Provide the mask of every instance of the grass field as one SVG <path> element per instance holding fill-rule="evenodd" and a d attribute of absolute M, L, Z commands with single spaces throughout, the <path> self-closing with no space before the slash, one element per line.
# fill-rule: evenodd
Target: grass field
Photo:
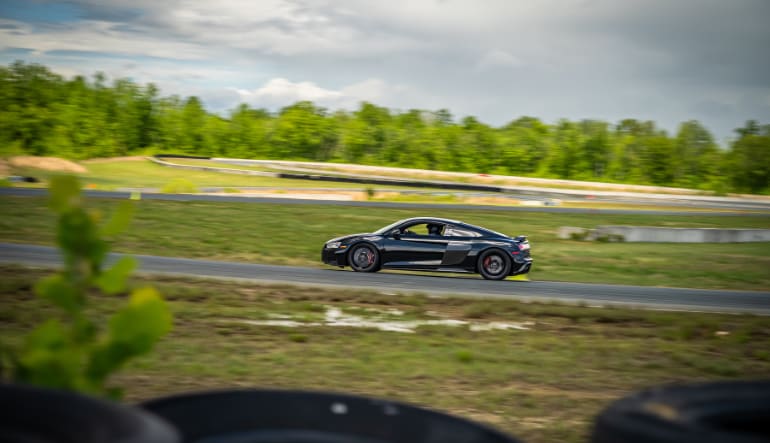
<path fill-rule="evenodd" d="M 84 185 L 106 190 L 113 190 L 119 188 L 160 188 L 175 179 L 184 178 L 199 187 L 267 187 L 312 188 L 324 187 L 344 189 L 363 189 L 369 185 L 350 183 L 325 182 L 312 180 L 301 180 L 231 174 L 203 171 L 177 169 L 160 165 L 144 159 L 135 160 L 118 160 L 106 162 L 86 163 L 88 173 L 78 174 Z M 15 169 L 13 173 L 19 175 L 29 175 L 47 180 L 54 172 L 35 169 Z M 426 189 L 395 186 L 371 186 L 377 189 Z"/>
<path fill-rule="evenodd" d="M 441 210 L 427 214 L 424 210 L 334 206 L 225 203 L 213 202 L 172 202 L 140 200 L 130 230 L 116 242 L 115 250 L 122 252 L 263 263 L 320 266 L 320 250 L 324 242 L 333 237 L 356 232 L 369 232 L 399 219 L 422 215 L 431 215 L 462 220 L 512 235 L 524 234 L 530 237 L 535 265 L 530 276 L 534 279 L 662 286 L 770 290 L 770 243 L 700 244 L 610 243 L 585 242 L 557 239 L 556 232 L 560 226 L 577 226 L 589 228 L 604 224 L 683 227 L 770 228 L 770 217 L 725 217 L 703 214 L 684 216 L 637 215 L 612 215 L 599 212 L 582 214 L 483 211 L 479 210 Z M 53 244 L 55 219 L 47 209 L 45 198 L 0 196 L 0 241 L 42 244 Z M 113 200 L 94 200 L 89 203 L 104 215 L 118 202 Z"/>
<path fill-rule="evenodd" d="M 160 343 L 153 354 L 135 361 L 112 381 L 126 389 L 128 402 L 186 391 L 231 387 L 264 387 L 342 391 L 404 401 L 456 414 L 492 425 L 530 442 L 586 442 L 592 418 L 608 403 L 638 389 L 668 382 L 770 377 L 770 325 L 766 317 L 601 309 L 508 301 L 386 295 L 374 292 L 342 291 L 254 285 L 220 281 L 146 277 L 134 280 L 134 284 L 154 283 L 168 299 L 175 317 L 173 332 Z M 59 314 L 31 292 L 32 283 L 48 272 L 0 265 L 0 346 L 19 344 L 20 338 L 43 318 Z M 482 326 L 491 322 L 516 323 L 525 329 L 473 331 L 467 326 L 419 326 L 414 333 L 385 332 L 372 328 L 305 326 L 295 328 L 247 324 L 276 318 L 322 323 L 330 307 L 368 320 L 393 321 L 429 319 L 454 319 Z M 124 298 L 95 296 L 88 311 L 102 321 Z"/>

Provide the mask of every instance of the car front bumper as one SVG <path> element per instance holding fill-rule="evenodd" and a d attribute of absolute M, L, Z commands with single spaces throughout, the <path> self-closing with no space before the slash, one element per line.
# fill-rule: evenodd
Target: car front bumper
<path fill-rule="evenodd" d="M 332 249 L 324 247 L 321 254 L 321 258 L 324 263 L 333 266 L 347 266 L 346 254 L 345 256 L 346 249 L 334 248 Z"/>

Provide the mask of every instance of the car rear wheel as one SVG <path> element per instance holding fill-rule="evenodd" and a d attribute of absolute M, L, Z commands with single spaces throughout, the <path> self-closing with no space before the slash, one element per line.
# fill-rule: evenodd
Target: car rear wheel
<path fill-rule="evenodd" d="M 379 255 L 377 250 L 371 245 L 365 243 L 354 246 L 349 253 L 349 264 L 354 271 L 361 272 L 376 272 L 379 268 Z"/>
<path fill-rule="evenodd" d="M 481 274 L 483 278 L 490 280 L 501 280 L 507 277 L 511 270 L 511 260 L 500 250 L 493 249 L 485 251 L 480 255 L 477 266 L 479 274 Z"/>

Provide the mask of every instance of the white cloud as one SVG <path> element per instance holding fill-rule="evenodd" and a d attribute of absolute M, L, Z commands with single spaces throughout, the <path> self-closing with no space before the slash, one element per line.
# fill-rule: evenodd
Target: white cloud
<path fill-rule="evenodd" d="M 318 105 L 333 109 L 354 109 L 363 101 L 372 102 L 380 105 L 387 104 L 394 97 L 399 100 L 398 96 L 409 92 L 404 86 L 395 86 L 389 85 L 380 79 L 373 78 L 343 86 L 338 89 L 326 89 L 310 81 L 293 82 L 284 78 L 272 78 L 261 87 L 251 90 L 232 88 L 227 88 L 237 93 L 241 101 L 248 103 L 253 106 L 273 109 L 289 105 L 298 101 L 311 101 Z"/>
<path fill-rule="evenodd" d="M 312 101 L 323 101 L 339 99 L 342 95 L 340 91 L 335 91 L 322 88 L 311 82 L 306 81 L 295 83 L 283 78 L 273 78 L 263 86 L 254 90 L 235 89 L 243 100 L 250 103 L 288 103 L 305 100 Z"/>
<path fill-rule="evenodd" d="M 508 52 L 498 49 L 494 49 L 485 53 L 476 65 L 476 71 L 482 71 L 497 68 L 515 68 L 525 65 L 522 61 Z"/>

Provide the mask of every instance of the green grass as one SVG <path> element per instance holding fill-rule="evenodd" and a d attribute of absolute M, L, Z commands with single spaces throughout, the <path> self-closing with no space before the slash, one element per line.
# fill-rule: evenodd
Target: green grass
<path fill-rule="evenodd" d="M 161 187 L 172 180 L 182 177 L 194 183 L 199 187 L 247 187 L 251 186 L 276 187 L 326 187 L 328 183 L 310 180 L 298 180 L 269 177 L 229 174 L 214 172 L 178 169 L 159 165 L 146 160 L 138 161 L 86 164 L 89 172 L 81 177 L 85 183 L 93 183 L 101 187 Z M 346 189 L 359 189 L 362 185 L 347 183 L 335 183 L 328 186 Z"/>
<path fill-rule="evenodd" d="M 770 376 L 770 325 L 766 317 L 605 309 L 509 301 L 388 295 L 372 292 L 298 288 L 164 277 L 133 279 L 133 284 L 153 283 L 165 295 L 174 314 L 174 329 L 149 356 L 142 357 L 118 374 L 112 383 L 125 388 L 129 402 L 193 390 L 254 387 L 342 391 L 404 401 L 487 423 L 529 442 L 586 442 L 593 417 L 610 402 L 641 388 L 672 382 L 765 377 Z M 306 321 L 319 321 L 329 306 L 364 317 L 397 308 L 408 319 L 447 318 L 476 322 L 528 322 L 529 330 L 472 332 L 466 327 L 424 326 L 409 334 L 366 329 L 316 326 L 293 328 L 248 325 L 243 320 L 262 320 L 278 315 Z M 31 292 L 32 284 L 48 272 L 0 265 L 0 346 L 19 344 L 21 336 L 44 318 L 60 314 Z M 122 296 L 93 296 L 88 316 L 105 320 L 122 301 Z"/>
<path fill-rule="evenodd" d="M 464 203 L 464 199 L 460 197 L 451 194 L 445 195 L 422 195 L 416 194 L 408 195 L 378 196 L 375 194 L 368 200 L 375 201 L 384 201 L 406 203 L 419 203 L 426 204 L 424 203 L 437 204 L 457 204 Z"/>
<path fill-rule="evenodd" d="M 147 160 L 117 160 L 112 162 L 94 163 L 85 163 L 88 173 L 78 174 L 84 184 L 103 190 L 113 190 L 119 188 L 160 188 L 175 179 L 184 178 L 192 182 L 199 187 L 267 187 L 320 188 L 362 189 L 364 185 L 353 183 L 346 183 L 326 182 L 311 180 L 301 180 L 219 173 L 214 172 L 178 169 L 159 165 Z M 17 169 L 13 170 L 15 174 L 34 176 L 46 180 L 58 173 L 34 169 Z M 389 186 L 391 187 L 376 187 L 380 189 L 414 189 L 410 188 Z"/>
<path fill-rule="evenodd" d="M 123 252 L 263 263 L 320 266 L 320 250 L 325 240 L 345 234 L 371 231 L 399 219 L 422 215 L 432 215 L 462 220 L 512 235 L 525 234 L 529 236 L 535 264 L 530 277 L 535 280 L 552 280 L 660 286 L 770 290 L 770 243 L 702 244 L 618 243 L 584 242 L 558 239 L 555 234 L 560 226 L 578 226 L 589 228 L 604 224 L 716 228 L 770 228 L 770 216 L 724 217 L 702 214 L 684 216 L 540 213 L 469 210 L 445 210 L 435 211 L 323 205 L 293 205 L 204 202 L 172 202 L 140 200 L 130 230 L 114 245 L 117 251 Z M 2 196 L 0 200 L 0 241 L 53 245 L 55 220 L 47 209 L 45 198 Z M 108 214 L 118 201 L 94 199 L 88 203 L 101 213 Z"/>

